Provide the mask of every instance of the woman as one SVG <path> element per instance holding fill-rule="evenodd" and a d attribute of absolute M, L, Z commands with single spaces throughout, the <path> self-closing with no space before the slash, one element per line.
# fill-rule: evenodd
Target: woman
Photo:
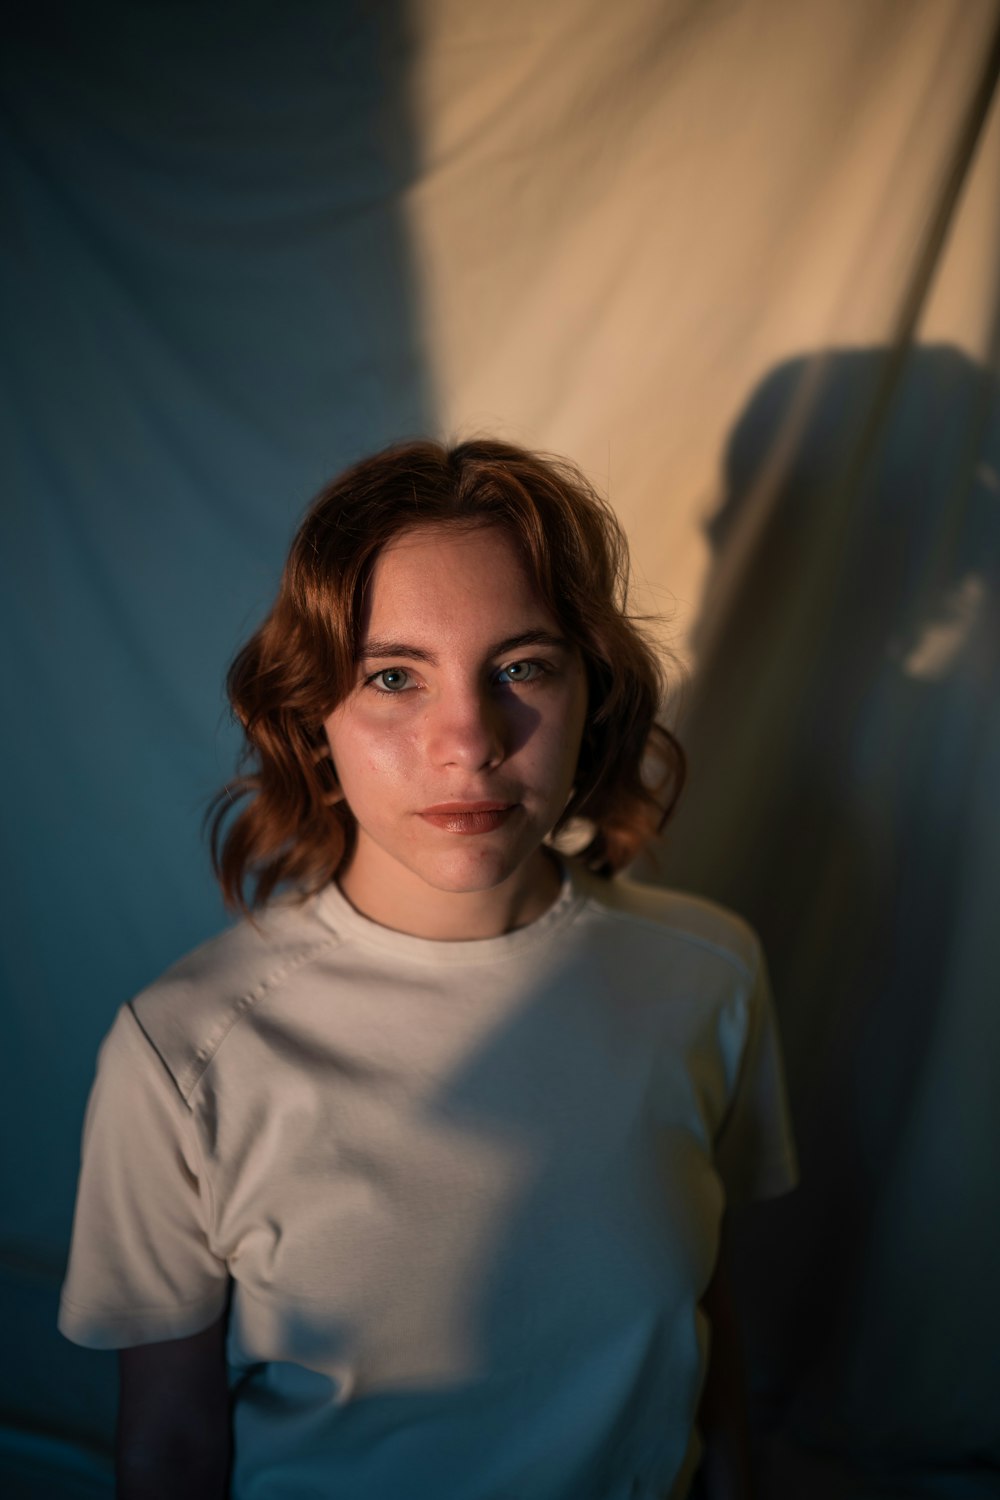
<path fill-rule="evenodd" d="M 626 552 L 615 518 L 572 467 L 486 440 L 448 450 L 429 441 L 399 446 L 356 465 L 319 495 L 294 541 L 273 611 L 232 665 L 228 689 L 248 742 L 249 773 L 220 797 L 212 838 L 222 888 L 246 919 L 187 958 L 120 1012 L 104 1044 L 88 1114 L 73 1244 L 59 1324 L 77 1342 L 122 1350 L 118 1477 L 122 1496 L 340 1497 L 352 1500 L 603 1500 L 688 1494 L 704 1443 L 703 1483 L 713 1497 L 745 1494 L 745 1460 L 718 1251 L 725 1198 L 784 1192 L 795 1175 L 763 964 L 755 937 L 735 916 L 701 901 L 612 879 L 660 827 L 683 776 L 680 748 L 654 720 L 662 686 L 654 654 L 626 612 Z M 707 1378 L 708 1309 L 716 1324 Z"/>

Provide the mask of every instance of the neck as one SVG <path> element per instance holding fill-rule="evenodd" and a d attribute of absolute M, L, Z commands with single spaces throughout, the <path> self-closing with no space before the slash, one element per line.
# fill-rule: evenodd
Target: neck
<path fill-rule="evenodd" d="M 558 863 L 550 853 L 540 848 L 524 865 L 499 885 L 484 891 L 458 892 L 436 890 L 408 871 L 394 870 L 391 882 L 379 868 L 379 859 L 354 857 L 338 879 L 339 888 L 358 912 L 383 926 L 415 936 L 442 941 L 456 941 L 494 938 L 530 924 L 546 912 L 558 896 L 562 878 Z"/>

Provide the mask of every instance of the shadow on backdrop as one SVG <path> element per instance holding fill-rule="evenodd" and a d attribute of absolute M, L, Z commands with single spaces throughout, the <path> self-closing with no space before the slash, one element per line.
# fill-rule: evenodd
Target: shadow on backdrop
<path fill-rule="evenodd" d="M 6 1500 L 40 1495 L 76 1500 L 109 1492 L 114 1359 L 72 1347 L 55 1333 L 56 1304 L 69 1230 L 83 1109 L 98 1044 L 120 1002 L 223 921 L 198 827 L 205 800 L 231 771 L 237 745 L 223 718 L 222 677 L 232 652 L 269 603 L 290 535 L 311 493 L 349 460 L 393 438 L 434 428 L 402 203 L 418 166 L 408 90 L 409 36 L 402 4 L 140 6 L 102 2 L 7 7 L 3 63 L 5 242 L 2 448 L 5 454 L 3 674 L 15 732 L 3 735 L 4 956 L 3 1159 L 0 1273 L 5 1352 L 0 1381 L 0 1468 Z"/>
<path fill-rule="evenodd" d="M 995 1274 L 1000 1194 L 992 1144 L 1000 1135 L 997 899 L 1000 885 L 1000 393 L 996 376 L 951 347 L 915 347 L 900 358 L 883 349 L 837 350 L 787 362 L 760 384 L 738 421 L 725 454 L 725 500 L 708 527 L 715 557 L 695 638 L 696 678 L 681 731 L 693 772 L 655 878 L 702 891 L 743 911 L 761 931 L 774 977 L 803 1166 L 799 1191 L 742 1219 L 740 1266 L 761 1427 L 770 1431 L 768 1500 L 923 1493 L 970 1497 L 1000 1494 L 995 1355 L 1000 1339 L 1000 1295 Z"/>

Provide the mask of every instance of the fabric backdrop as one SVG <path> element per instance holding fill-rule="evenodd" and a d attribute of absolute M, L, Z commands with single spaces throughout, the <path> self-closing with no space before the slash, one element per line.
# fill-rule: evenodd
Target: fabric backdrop
<path fill-rule="evenodd" d="M 400 435 L 493 433 L 574 456 L 612 499 L 634 543 L 637 607 L 657 612 L 676 663 L 671 711 L 692 758 L 691 784 L 659 857 L 640 873 L 711 894 L 746 912 L 763 934 L 775 979 L 804 1174 L 798 1193 L 744 1215 L 736 1243 L 766 1497 L 869 1500 L 898 1495 L 1000 1496 L 998 1057 L 1000 1053 L 1000 673 L 1000 4 L 992 0 L 453 0 L 46 3 L 8 5 L 3 56 L 3 684 L 3 1177 L 0 1186 L 0 1474 L 9 1497 L 109 1495 L 115 1360 L 62 1342 L 53 1324 L 70 1225 L 81 1119 L 97 1045 L 119 1003 L 224 920 L 208 871 L 198 820 L 236 752 L 220 689 L 227 659 L 268 602 L 290 534 L 317 485 L 359 454 Z"/>

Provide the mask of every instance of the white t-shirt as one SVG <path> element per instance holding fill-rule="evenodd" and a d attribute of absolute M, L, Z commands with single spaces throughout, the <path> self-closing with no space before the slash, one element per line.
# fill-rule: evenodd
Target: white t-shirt
<path fill-rule="evenodd" d="M 82 1172 L 59 1328 L 89 1347 L 123 1347 L 195 1334 L 229 1309 L 228 1355 L 234 1396 L 234 1496 L 241 1500 L 636 1500 L 684 1494 L 699 1453 L 694 1421 L 707 1355 L 707 1323 L 697 1305 L 713 1272 L 724 1200 L 778 1194 L 795 1183 L 795 1167 L 765 973 L 755 935 L 735 916 L 699 899 L 592 877 L 569 864 L 558 902 L 532 925 L 494 939 L 442 943 L 394 932 L 361 917 L 333 885 L 304 905 L 281 904 L 200 947 L 120 1011 L 103 1046 L 85 1125 Z"/>

